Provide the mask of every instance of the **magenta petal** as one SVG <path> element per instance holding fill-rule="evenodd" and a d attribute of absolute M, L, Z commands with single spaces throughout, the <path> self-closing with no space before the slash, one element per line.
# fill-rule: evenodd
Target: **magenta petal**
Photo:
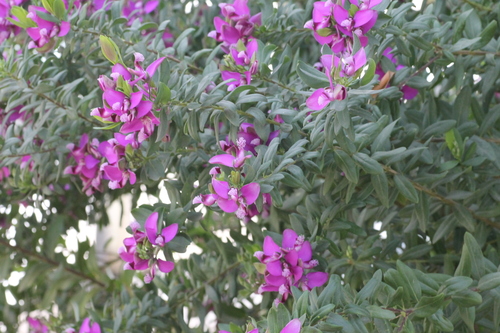
<path fill-rule="evenodd" d="M 99 165 L 100 160 L 95 158 L 91 155 L 86 155 L 84 159 L 85 163 L 85 166 L 90 169 L 91 169 L 97 165 L 98 163 Z"/>
<path fill-rule="evenodd" d="M 298 251 L 292 250 L 287 254 L 286 253 L 285 259 L 290 265 L 295 266 L 297 265 L 298 259 L 299 257 L 297 252 Z"/>
<path fill-rule="evenodd" d="M 132 109 L 136 107 L 141 101 L 144 94 L 140 91 L 136 92 L 131 93 L 130 98 L 130 104 L 129 108 Z"/>
<path fill-rule="evenodd" d="M 274 286 L 281 286 L 282 284 L 286 284 L 287 282 L 286 278 L 280 275 L 281 276 L 273 275 L 266 275 L 265 280 L 267 284 Z"/>
<path fill-rule="evenodd" d="M 70 22 L 62 21 L 60 27 L 60 31 L 58 35 L 60 37 L 64 36 L 68 34 L 71 28 Z"/>
<path fill-rule="evenodd" d="M 134 260 L 135 259 L 133 267 L 134 270 L 144 270 L 149 268 L 149 260 L 143 259 L 138 258 L 140 257 L 135 256 Z"/>
<path fill-rule="evenodd" d="M 124 133 L 128 133 L 135 132 L 140 130 L 144 127 L 142 122 L 141 119 L 134 119 L 133 121 L 125 123 L 124 124 L 120 129 L 120 132 Z"/>
<path fill-rule="evenodd" d="M 175 266 L 174 262 L 161 260 L 162 259 L 157 259 L 157 263 L 159 270 L 163 272 L 163 273 L 167 273 L 171 272 L 174 268 Z"/>
<path fill-rule="evenodd" d="M 296 266 L 291 268 L 291 271 L 294 277 L 295 281 L 299 281 L 302 277 L 304 270 L 303 268 L 299 266 Z"/>
<path fill-rule="evenodd" d="M 154 0 L 152 1 L 148 1 L 146 5 L 144 7 L 144 12 L 148 14 L 157 8 L 159 4 L 159 0 Z"/>
<path fill-rule="evenodd" d="M 349 12 L 341 6 L 340 5 L 336 5 L 333 12 L 335 20 L 339 23 L 349 18 Z"/>
<path fill-rule="evenodd" d="M 163 57 L 156 60 L 147 67 L 146 72 L 150 75 L 148 76 L 153 77 L 158 68 L 161 64 L 161 63 L 167 58 Z"/>
<path fill-rule="evenodd" d="M 158 214 L 157 212 L 153 212 L 146 220 L 145 222 L 145 226 L 146 232 L 148 239 L 151 243 L 152 244 L 156 244 L 157 233 L 158 229 L 157 225 L 158 219 Z"/>
<path fill-rule="evenodd" d="M 281 250 L 280 248 L 274 241 L 270 236 L 266 236 L 264 240 L 263 246 L 263 250 L 265 255 L 269 256 L 273 255 L 276 252 L 280 252 Z"/>
<path fill-rule="evenodd" d="M 299 333 L 301 329 L 301 323 L 299 319 L 293 319 L 279 332 L 282 333 Z"/>
<path fill-rule="evenodd" d="M 224 41 L 230 44 L 235 44 L 239 41 L 240 35 L 237 29 L 228 25 L 224 25 L 223 27 L 222 25 L 222 30 L 221 34 Z"/>
<path fill-rule="evenodd" d="M 235 8 L 235 13 L 239 16 L 248 15 L 249 17 L 250 13 L 250 10 L 247 4 L 248 0 L 235 0 L 233 4 L 234 10 Z"/>
<path fill-rule="evenodd" d="M 325 107 L 330 103 L 330 101 L 328 97 L 325 93 L 325 89 L 324 88 L 320 88 L 315 91 L 306 101 L 306 106 L 311 109 L 314 110 L 321 110 Z"/>
<path fill-rule="evenodd" d="M 298 236 L 295 231 L 294 231 L 291 229 L 285 229 L 283 233 L 283 235 L 282 248 L 287 249 L 289 249 L 294 248 L 295 242 L 296 241 Z"/>
<path fill-rule="evenodd" d="M 359 10 L 354 16 L 354 27 L 358 27 L 362 26 L 368 22 L 373 18 L 373 15 L 376 15 L 376 11 L 368 9 L 366 10 Z"/>
<path fill-rule="evenodd" d="M 235 201 L 231 200 L 227 200 L 222 198 L 217 199 L 217 203 L 219 206 L 223 211 L 228 213 L 232 213 L 238 210 L 238 205 Z"/>
<path fill-rule="evenodd" d="M 310 261 L 312 258 L 312 249 L 311 245 L 309 241 L 305 241 L 302 246 L 300 250 L 298 252 L 298 257 L 304 262 Z"/>
<path fill-rule="evenodd" d="M 110 165 L 108 165 L 103 168 L 105 173 L 109 178 L 109 179 L 114 181 L 118 181 L 122 180 L 123 176 L 123 173 L 118 167 Z"/>
<path fill-rule="evenodd" d="M 176 223 L 171 225 L 170 225 L 162 229 L 161 234 L 163 237 L 165 243 L 166 243 L 172 240 L 176 235 L 178 231 L 178 224 Z"/>
<path fill-rule="evenodd" d="M 83 321 L 79 331 L 79 333 L 89 333 L 90 331 L 90 318 L 85 318 Z"/>
<path fill-rule="evenodd" d="M 402 87 L 401 90 L 403 93 L 403 98 L 409 100 L 414 98 L 418 95 L 419 91 L 419 90 L 405 85 L 405 86 Z"/>
<path fill-rule="evenodd" d="M 333 55 L 329 54 L 325 55 L 323 55 L 320 57 L 320 61 L 323 65 L 325 68 L 327 72 L 331 72 L 333 65 Z"/>
<path fill-rule="evenodd" d="M 307 286 L 310 288 L 318 287 L 321 286 L 327 282 L 328 278 L 328 273 L 322 272 L 311 272 L 313 273 L 308 273 L 306 276 L 307 281 Z"/>
<path fill-rule="evenodd" d="M 225 25 L 227 25 L 227 22 L 221 18 L 219 17 L 215 17 L 214 20 L 214 25 L 216 29 L 216 31 L 220 33 L 222 31 L 222 27 Z"/>
<path fill-rule="evenodd" d="M 245 185 L 240 189 L 241 195 L 245 199 L 247 204 L 249 205 L 254 203 L 257 199 L 260 193 L 260 185 L 257 183 L 252 183 Z"/>
<path fill-rule="evenodd" d="M 126 96 L 122 93 L 114 90 L 109 89 L 104 92 L 103 95 L 104 100 L 107 102 L 110 107 L 113 107 L 114 103 L 119 103 L 121 108 L 121 106 Z"/>
<path fill-rule="evenodd" d="M 149 101 L 141 101 L 137 107 L 137 117 L 140 118 L 144 116 L 151 111 L 151 110 L 153 106 L 153 102 Z"/>
<path fill-rule="evenodd" d="M 367 61 L 366 56 L 366 54 L 364 48 L 361 48 L 354 56 L 354 68 L 356 72 L 358 70 L 365 65 Z"/>
<path fill-rule="evenodd" d="M 266 264 L 266 268 L 267 270 L 271 275 L 278 276 L 282 277 L 283 270 L 282 265 L 280 260 L 275 260 L 277 261 L 272 261 Z"/>
<path fill-rule="evenodd" d="M 101 333 L 101 329 L 98 323 L 93 323 L 93 324 L 89 333 Z"/>
<path fill-rule="evenodd" d="M 135 184 L 136 180 L 136 176 L 134 172 L 129 170 L 129 182 L 131 185 Z"/>
<path fill-rule="evenodd" d="M 229 188 L 230 190 L 229 183 L 225 181 L 221 181 L 216 179 L 212 179 L 212 186 L 217 195 L 224 199 L 228 199 L 229 198 L 228 194 Z"/>
<path fill-rule="evenodd" d="M 26 31 L 29 36 L 35 41 L 38 41 L 36 40 L 40 39 L 40 30 L 39 28 L 29 27 L 30 28 L 26 28 Z"/>
<path fill-rule="evenodd" d="M 214 164 L 221 164 L 229 167 L 233 167 L 233 163 L 235 159 L 235 157 L 229 154 L 221 154 L 213 157 L 209 160 L 209 163 Z"/>
<path fill-rule="evenodd" d="M 128 81 L 131 79 L 131 75 L 127 68 L 123 65 L 118 63 L 112 67 L 112 73 L 116 73 L 120 74 L 123 78 L 123 79 Z"/>

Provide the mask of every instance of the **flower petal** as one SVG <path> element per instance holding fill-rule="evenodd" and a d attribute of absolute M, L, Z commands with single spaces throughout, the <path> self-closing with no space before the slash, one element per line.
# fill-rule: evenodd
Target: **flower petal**
<path fill-rule="evenodd" d="M 298 236 L 295 231 L 294 231 L 291 229 L 285 229 L 283 233 L 283 235 L 282 248 L 286 249 L 290 249 L 294 247 L 296 241 Z"/>
<path fill-rule="evenodd" d="M 293 319 L 279 332 L 282 333 L 299 333 L 301 328 L 301 323 L 299 319 Z"/>
<path fill-rule="evenodd" d="M 223 211 L 228 213 L 232 213 L 238 210 L 238 205 L 235 201 L 231 200 L 223 199 L 224 198 L 220 198 L 216 201 L 219 206 Z"/>
<path fill-rule="evenodd" d="M 165 243 L 166 243 L 172 240 L 176 235 L 178 231 L 178 224 L 176 223 L 174 224 L 172 224 L 162 229 L 161 234 L 163 237 Z"/>
<path fill-rule="evenodd" d="M 227 154 L 221 154 L 219 155 L 213 156 L 209 161 L 209 163 L 214 164 L 220 164 L 225 165 L 223 166 L 233 167 L 233 165 L 235 158 L 233 155 Z"/>
<path fill-rule="evenodd" d="M 270 236 L 266 236 L 264 240 L 263 246 L 263 250 L 265 255 L 270 256 L 274 254 L 275 252 L 279 252 L 282 250 L 281 249 L 274 241 Z"/>
<path fill-rule="evenodd" d="M 145 224 L 145 228 L 148 239 L 151 243 L 151 244 L 155 244 L 157 236 L 158 228 L 157 224 L 158 220 L 158 212 L 154 212 L 146 219 Z"/>
<path fill-rule="evenodd" d="M 328 273 L 324 272 L 311 272 L 306 275 L 307 282 L 307 286 L 312 289 L 312 288 L 321 286 L 327 282 L 328 278 Z"/>
<path fill-rule="evenodd" d="M 229 198 L 228 194 L 229 188 L 230 190 L 229 183 L 225 181 L 221 181 L 214 178 L 213 180 L 212 178 L 212 186 L 217 195 L 224 199 L 228 199 Z"/>
<path fill-rule="evenodd" d="M 257 199 L 260 193 L 260 185 L 257 183 L 252 183 L 245 185 L 240 189 L 241 195 L 245 199 L 247 204 L 249 205 L 254 203 Z"/>
<path fill-rule="evenodd" d="M 175 267 L 175 263 L 170 261 L 166 261 L 159 259 L 157 259 L 157 263 L 159 270 L 163 272 L 164 273 L 168 273 L 172 271 Z"/>
<path fill-rule="evenodd" d="M 298 258 L 299 258 L 304 262 L 306 262 L 312 259 L 312 249 L 311 245 L 309 241 L 305 241 L 302 246 L 300 250 L 296 253 L 298 253 Z"/>
<path fill-rule="evenodd" d="M 325 107 L 330 103 L 330 101 L 328 97 L 325 93 L 325 89 L 324 88 L 320 88 L 315 91 L 306 101 L 306 106 L 311 109 L 314 110 L 321 110 Z"/>

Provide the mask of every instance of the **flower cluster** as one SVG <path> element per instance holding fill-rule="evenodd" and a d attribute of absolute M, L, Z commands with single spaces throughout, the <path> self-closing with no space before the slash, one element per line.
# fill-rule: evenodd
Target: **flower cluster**
<path fill-rule="evenodd" d="M 375 74 L 379 75 L 379 79 L 381 84 L 382 84 L 381 88 L 389 87 L 389 80 L 393 77 L 394 73 L 390 71 L 386 72 L 382 69 L 382 65 L 378 64 L 375 71 Z M 396 71 L 403 69 L 405 66 L 398 63 L 396 57 L 391 53 L 393 48 L 388 47 L 383 51 L 382 56 L 388 58 L 396 67 Z M 402 85 L 401 90 L 403 93 L 403 98 L 409 100 L 415 98 L 418 94 L 418 90 L 414 88 L 410 87 L 406 85 Z"/>
<path fill-rule="evenodd" d="M 37 12 L 49 13 L 45 8 L 31 5 L 28 8 L 28 13 L 26 17 L 34 22 L 36 26 L 26 28 L 26 32 L 32 39 L 28 45 L 28 48 L 37 48 L 39 52 L 45 52 L 51 50 L 55 44 L 55 41 L 54 37 L 61 37 L 67 35 L 71 28 L 70 23 L 65 21 L 58 23 L 46 20 L 40 17 Z"/>
<path fill-rule="evenodd" d="M 137 0 L 128 0 L 124 5 L 122 9 L 122 14 L 129 20 L 128 22 L 129 26 L 135 19 L 139 19 L 141 21 L 144 16 L 154 11 L 158 7 L 160 0 L 151 0 L 147 1 Z"/>
<path fill-rule="evenodd" d="M 134 236 L 124 239 L 124 246 L 119 249 L 119 255 L 126 263 L 123 269 L 130 270 L 143 270 L 150 269 L 144 278 L 144 283 L 149 283 L 154 279 L 157 267 L 161 272 L 168 273 L 175 267 L 174 262 L 162 260 L 158 258 L 158 254 L 161 248 L 176 236 L 178 229 L 178 224 L 172 224 L 162 229 L 161 232 L 158 232 L 158 213 L 154 212 L 145 220 L 145 232 L 140 230 L 140 226 L 138 222 L 131 223 L 131 228 Z"/>
<path fill-rule="evenodd" d="M 43 324 L 42 320 L 30 317 L 27 317 L 27 320 L 30 328 L 29 331 L 31 333 L 47 333 L 48 331 L 48 327 L 44 324 Z"/>
<path fill-rule="evenodd" d="M 251 83 L 251 75 L 256 73 L 258 64 L 255 59 L 258 48 L 257 40 L 252 36 L 255 25 L 261 25 L 261 12 L 250 17 L 250 10 L 247 4 L 248 0 L 235 0 L 233 4 L 220 3 L 221 12 L 225 19 L 218 17 L 214 17 L 214 23 L 216 30 L 210 32 L 208 36 L 213 38 L 218 42 L 222 42 L 222 50 L 229 55 L 229 67 L 242 66 L 247 67 L 243 76 L 239 72 L 228 70 L 222 70 L 221 75 L 224 80 L 234 79 L 235 81 L 228 83 L 228 90 L 231 91 L 241 85 L 245 85 Z"/>
<path fill-rule="evenodd" d="M 10 14 L 12 6 L 18 6 L 27 0 L 0 0 L 0 44 L 2 44 L 5 40 L 10 38 L 13 35 L 17 35 L 21 31 L 20 27 L 10 22 L 7 18 L 12 18 L 11 14 Z"/>
<path fill-rule="evenodd" d="M 368 38 L 364 35 L 375 25 L 378 15 L 377 11 L 372 9 L 383 0 L 350 0 L 349 10 L 344 8 L 349 0 L 343 0 L 341 4 L 329 0 L 325 2 L 315 2 L 311 20 L 306 23 L 305 28 L 313 29 L 315 38 L 321 45 L 328 45 L 333 50 L 333 55 L 322 55 L 321 61 L 330 83 L 329 87 L 317 89 L 308 99 L 305 105 L 314 110 L 320 110 L 327 106 L 332 101 L 345 99 L 347 95 L 346 86 L 350 85 L 350 80 L 359 76 L 361 70 L 367 61 L 366 54 L 364 47 L 368 42 Z M 361 46 L 358 50 L 354 50 L 354 38 L 359 40 Z"/>
<path fill-rule="evenodd" d="M 79 333 L 101 333 L 101 329 L 99 324 L 95 321 L 91 326 L 90 321 L 90 317 L 89 319 L 88 317 L 84 319 L 80 328 Z M 64 333 L 76 333 L 76 330 L 73 328 L 69 328 L 64 331 Z"/>
<path fill-rule="evenodd" d="M 301 327 L 301 321 L 298 319 L 293 319 L 279 332 L 282 333 L 300 333 Z M 259 331 L 257 328 L 253 329 L 246 333 L 259 333 Z M 223 331 L 219 331 L 219 333 L 230 333 L 232 332 L 221 330 Z"/>
<path fill-rule="evenodd" d="M 102 191 L 102 180 L 109 180 L 108 188 L 113 189 L 121 188 L 128 183 L 134 184 L 136 180 L 136 176 L 134 172 L 128 168 L 128 164 L 125 156 L 127 147 L 136 148 L 136 143 L 132 135 L 124 135 L 119 133 L 115 133 L 114 138 L 101 142 L 94 138 L 90 143 L 87 134 L 82 135 L 79 146 L 70 143 L 66 147 L 71 150 L 71 155 L 77 163 L 75 166 L 69 166 L 65 168 L 64 173 L 69 174 L 78 175 L 83 183 L 83 191 L 90 196 L 96 191 Z M 102 159 L 105 158 L 105 163 Z"/>
<path fill-rule="evenodd" d="M 305 270 L 310 269 L 318 265 L 318 261 L 312 259 L 312 248 L 309 241 L 305 241 L 304 236 L 298 236 L 294 230 L 286 229 L 283 233 L 283 238 L 281 247 L 276 244 L 270 236 L 265 236 L 263 247 L 263 251 L 259 251 L 254 254 L 261 263 L 265 265 L 265 269 L 261 271 L 265 276 L 265 283 L 259 287 L 259 293 L 266 292 L 279 292 L 279 296 L 275 300 L 275 304 L 286 301 L 291 292 L 291 287 L 294 286 L 306 290 L 310 290 L 315 287 L 322 286 L 328 279 L 328 274 L 324 272 L 310 272 L 305 275 Z"/>
<path fill-rule="evenodd" d="M 94 108 L 91 112 L 91 115 L 106 123 L 123 123 L 119 131 L 123 134 L 133 133 L 137 135 L 135 143 L 139 144 L 145 140 L 153 133 L 155 126 L 160 123 L 159 119 L 153 114 L 153 95 L 156 89 L 152 83 L 151 79 L 165 58 L 165 56 L 153 62 L 144 70 L 141 64 L 144 60 L 144 56 L 139 53 L 134 53 L 135 58 L 134 69 L 126 67 L 120 63 L 115 64 L 112 69 L 111 79 L 103 75 L 98 79 L 100 87 L 103 92 L 103 107 Z"/>
<path fill-rule="evenodd" d="M 252 217 L 260 213 L 255 205 L 260 193 L 260 185 L 257 183 L 251 183 L 244 185 L 242 169 L 245 161 L 253 155 L 246 155 L 244 151 L 248 151 L 246 140 L 241 136 L 235 145 L 221 140 L 220 145 L 225 154 L 216 155 L 208 161 L 212 164 L 219 164 L 234 169 L 227 178 L 225 174 L 220 167 L 214 167 L 209 171 L 212 176 L 211 187 L 210 185 L 211 194 L 197 196 L 193 201 L 194 204 L 201 203 L 207 206 L 210 206 L 216 203 L 224 212 L 235 213 L 238 218 L 246 222 Z M 268 210 L 271 203 L 271 198 L 269 194 L 263 194 L 263 206 L 264 210 Z"/>

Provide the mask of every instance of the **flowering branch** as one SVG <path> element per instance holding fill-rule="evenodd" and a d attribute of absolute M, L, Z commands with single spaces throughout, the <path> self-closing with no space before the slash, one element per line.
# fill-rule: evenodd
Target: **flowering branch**
<path fill-rule="evenodd" d="M 48 258 L 38 253 L 30 251 L 16 245 L 11 245 L 7 240 L 0 238 L 0 244 L 4 246 L 8 247 L 14 251 L 18 252 L 44 262 L 53 266 L 56 267 L 62 266 L 64 270 L 74 275 L 94 283 L 101 287 L 107 287 L 104 283 L 99 281 L 92 277 L 84 273 L 69 267 L 64 266 L 63 264 L 54 260 Z"/>

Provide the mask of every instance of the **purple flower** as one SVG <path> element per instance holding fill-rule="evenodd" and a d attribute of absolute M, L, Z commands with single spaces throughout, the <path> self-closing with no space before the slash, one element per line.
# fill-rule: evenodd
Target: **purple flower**
<path fill-rule="evenodd" d="M 347 96 L 347 92 L 346 88 L 342 85 L 336 85 L 333 83 L 332 72 L 331 74 L 333 68 L 338 68 L 333 64 L 334 60 L 334 55 L 323 55 L 321 58 L 321 62 L 324 68 L 330 84 L 330 87 L 317 89 L 306 101 L 306 106 L 313 110 L 321 110 L 325 107 L 331 102 L 337 100 L 344 100 Z"/>
<path fill-rule="evenodd" d="M 28 48 L 35 48 L 39 49 L 39 52 L 45 52 L 51 49 L 55 42 L 52 38 L 57 36 L 60 37 L 67 35 L 71 28 L 70 22 L 63 21 L 59 24 L 45 20 L 38 16 L 37 11 L 49 14 L 44 8 L 30 5 L 28 8 L 28 13 L 26 17 L 34 21 L 37 27 L 32 27 L 26 28 L 26 32 L 33 40 L 28 44 Z"/>
<path fill-rule="evenodd" d="M 134 20 L 138 19 L 142 22 L 143 17 L 153 11 L 157 8 L 159 4 L 159 0 L 144 1 L 140 0 L 128 0 L 123 7 L 122 12 L 125 17 L 129 19 L 128 24 L 131 25 Z"/>
<path fill-rule="evenodd" d="M 47 326 L 43 324 L 41 320 L 30 317 L 27 317 L 28 325 L 29 323 L 30 328 L 29 332 L 32 333 L 44 333 L 48 332 L 48 328 Z"/>
<path fill-rule="evenodd" d="M 403 92 L 403 98 L 409 100 L 414 98 L 418 95 L 419 91 L 416 89 L 405 85 L 401 87 L 401 91 Z M 392 48 L 388 47 L 383 51 L 382 55 L 388 58 L 393 63 L 396 65 L 396 71 L 397 71 L 402 69 L 406 67 L 403 65 L 398 65 L 398 63 L 397 59 L 392 53 Z M 375 74 L 379 75 L 379 79 L 383 78 L 386 73 L 383 70 L 380 64 L 378 64 L 376 68 Z M 386 85 L 389 86 L 389 84 Z"/>
<path fill-rule="evenodd" d="M 353 17 L 350 16 L 349 11 L 345 9 L 342 6 L 336 5 L 333 12 L 335 19 L 337 23 L 337 28 L 343 33 L 348 36 L 352 37 L 353 33 L 362 38 L 364 34 L 365 34 L 373 27 L 376 22 L 378 15 L 377 11 L 368 9 L 360 10 L 355 13 Z"/>
<path fill-rule="evenodd" d="M 283 233 L 283 238 L 281 247 L 276 244 L 270 236 L 265 236 L 263 247 L 263 251 L 259 251 L 254 254 L 261 263 L 265 265 L 265 283 L 259 287 L 259 293 L 266 292 L 278 292 L 280 296 L 275 300 L 275 304 L 286 301 L 291 292 L 291 287 L 295 286 L 305 290 L 310 290 L 315 287 L 323 285 L 328 279 L 328 274 L 323 272 L 311 272 L 304 275 L 304 270 L 313 268 L 318 265 L 317 261 L 312 259 L 312 248 L 309 242 L 304 240 L 304 236 L 298 236 L 292 229 L 286 229 Z"/>
<path fill-rule="evenodd" d="M 154 212 L 146 219 L 145 226 L 145 232 L 141 231 L 137 222 L 133 223 L 131 226 L 134 236 L 124 239 L 124 246 L 119 249 L 119 255 L 126 263 L 123 269 L 134 270 L 145 270 L 149 268 L 149 272 L 145 275 L 144 279 L 145 283 L 149 283 L 154 279 L 157 267 L 161 272 L 168 273 L 175 267 L 174 262 L 162 260 L 156 257 L 161 248 L 175 237 L 178 231 L 178 224 L 169 225 L 158 232 L 158 213 Z"/>
<path fill-rule="evenodd" d="M 80 328 L 79 333 L 101 333 L 101 329 L 98 323 L 96 322 L 94 322 L 91 326 L 90 323 L 90 317 L 89 319 L 88 317 L 84 319 Z"/>

